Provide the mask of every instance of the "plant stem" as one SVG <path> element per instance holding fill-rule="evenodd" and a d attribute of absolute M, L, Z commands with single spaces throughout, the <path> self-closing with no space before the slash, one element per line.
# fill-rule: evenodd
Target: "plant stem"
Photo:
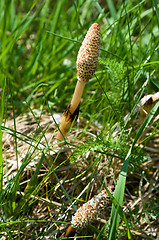
<path fill-rule="evenodd" d="M 70 109 L 70 113 L 71 111 L 72 115 L 77 108 L 80 102 L 82 96 L 83 90 L 85 86 L 85 82 L 81 81 L 78 80 L 76 85 L 74 93 L 72 99 Z"/>

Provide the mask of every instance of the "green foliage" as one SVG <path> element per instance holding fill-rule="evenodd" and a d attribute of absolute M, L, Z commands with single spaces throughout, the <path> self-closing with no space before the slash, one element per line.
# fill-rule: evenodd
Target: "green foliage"
<path fill-rule="evenodd" d="M 16 143 L 17 136 L 16 123 L 16 117 L 20 114 L 31 111 L 31 109 L 44 109 L 52 114 L 62 112 L 71 100 L 76 81 L 76 59 L 79 47 L 86 32 L 92 23 L 99 22 L 101 29 L 101 47 L 99 63 L 95 74 L 85 87 L 80 108 L 80 116 L 86 119 L 87 123 L 82 133 L 88 136 L 84 143 L 74 144 L 75 149 L 69 159 L 65 160 L 56 167 L 57 168 L 68 161 L 72 164 L 76 164 L 77 157 L 85 156 L 88 152 L 92 153 L 89 163 L 84 171 L 75 176 L 75 172 L 69 183 L 76 178 L 80 180 L 85 176 L 88 184 L 100 174 L 102 170 L 98 171 L 98 166 L 106 156 L 109 164 L 105 177 L 100 177 L 99 188 L 104 185 L 104 181 L 110 169 L 115 169 L 113 161 L 115 157 L 121 163 L 118 176 L 114 175 L 114 182 L 117 183 L 113 203 L 110 224 L 104 226 L 101 231 L 93 229 L 99 239 L 113 239 L 123 233 L 117 229 L 122 217 L 124 227 L 127 228 L 128 239 L 131 239 L 130 231 L 136 227 L 132 223 L 128 226 L 127 216 L 122 209 L 125 188 L 128 172 L 132 177 L 136 172 L 141 177 L 142 170 L 146 172 L 142 164 L 150 161 L 150 156 L 144 153 L 140 146 L 136 146 L 137 141 L 146 128 L 157 114 L 158 108 L 158 102 L 154 107 L 136 134 L 134 130 L 133 118 L 138 117 L 132 114 L 143 94 L 149 94 L 159 91 L 159 73 L 158 68 L 159 60 L 159 15 L 158 4 L 156 0 L 151 1 L 145 0 L 141 1 L 121 0 L 115 1 L 109 0 L 105 1 L 89 0 L 72 1 L 56 0 L 36 1 L 16 0 L 0 0 L 0 7 L 0 122 L 1 126 L 0 133 L 0 197 L 1 221 L 0 228 L 2 233 L 10 239 L 16 236 L 20 239 L 21 228 L 26 231 L 27 224 L 39 223 L 33 219 L 22 219 L 28 212 L 28 203 L 33 193 L 38 193 L 42 184 L 51 175 L 52 169 L 39 184 L 37 177 L 44 158 L 41 158 L 39 164 L 22 196 L 20 179 L 28 163 L 35 158 L 34 152 L 37 148 L 46 132 L 42 132 L 41 138 L 36 137 L 37 132 L 32 137 L 20 135 L 21 139 L 25 142 L 30 141 L 30 147 L 23 163 L 13 180 L 3 187 L 3 169 L 2 142 L 3 132 L 6 131 L 14 137 L 18 167 L 18 151 Z M 150 204 L 143 205 L 143 212 L 138 213 L 137 209 L 131 212 L 129 222 L 139 222 L 142 217 L 146 215 L 151 219 L 156 219 L 158 212 L 155 200 L 151 199 Z M 56 184 L 50 190 L 60 187 L 59 200 L 62 192 L 71 205 L 73 201 L 71 193 L 66 191 L 62 180 L 54 173 Z M 6 120 L 11 117 L 14 119 L 14 130 L 5 127 Z M 101 126 L 98 131 L 90 132 L 89 130 L 92 123 Z M 41 239 L 37 232 L 32 231 L 32 239 Z M 43 220 L 46 227 L 42 237 L 47 233 L 47 221 Z M 29 206 L 29 210 L 36 201 L 34 197 Z M 148 140 L 156 133 L 157 126 Z M 125 122 L 125 116 L 128 112 L 130 115 Z M 53 218 L 52 225 L 54 226 L 57 221 Z M 90 186 L 85 197 L 88 198 Z M 50 147 L 48 143 L 44 152 Z M 64 213 L 60 208 L 59 215 Z M 117 130 L 116 137 L 112 134 Z M 65 200 L 61 200 L 65 206 Z M 146 183 L 149 179 L 145 178 Z"/>
<path fill-rule="evenodd" d="M 1 128 L 3 120 L 3 117 L 5 109 L 5 95 L 6 81 L 4 81 L 6 80 L 2 81 L 1 88 L 2 88 L 2 92 L 0 104 L 0 192 L 2 191 L 3 179 L 3 163 L 2 148 L 2 128 Z"/>

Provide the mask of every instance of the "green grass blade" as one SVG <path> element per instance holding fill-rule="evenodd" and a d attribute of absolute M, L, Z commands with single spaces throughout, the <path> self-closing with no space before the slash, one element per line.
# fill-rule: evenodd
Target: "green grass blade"
<path fill-rule="evenodd" d="M 139 129 L 134 140 L 133 145 L 134 146 L 140 137 L 141 135 L 144 131 L 148 125 L 149 125 L 153 118 L 155 114 L 158 110 L 159 106 L 159 101 L 157 101 L 153 108 L 151 110 L 149 114 L 142 125 Z"/>
<path fill-rule="evenodd" d="M 31 16 L 29 18 L 30 12 L 30 11 L 28 12 L 18 26 L 14 29 L 12 33 L 7 40 L 5 45 L 3 46 L 3 50 L 1 55 L 0 56 L 0 60 L 1 60 L 6 56 L 9 51 L 17 41 L 25 32 L 34 19 L 35 19 L 40 12 L 43 6 L 42 4 L 37 11 Z"/>
<path fill-rule="evenodd" d="M 0 106 L 0 191 L 2 190 L 3 182 L 3 162 L 2 147 L 2 127 L 3 117 L 5 105 L 5 94 L 6 84 L 6 80 L 4 80 L 4 81 L 1 87 L 2 87 L 1 103 Z"/>
<path fill-rule="evenodd" d="M 158 6 L 156 0 L 153 0 L 154 5 L 156 12 L 158 23 L 158 30 L 159 28 L 159 15 Z"/>
<path fill-rule="evenodd" d="M 149 124 L 157 111 L 159 107 L 159 102 L 157 102 L 151 110 L 149 114 L 142 125 L 139 129 L 133 142 L 128 152 L 124 162 L 118 178 L 117 184 L 115 190 L 114 197 L 117 201 L 121 207 L 122 207 L 124 195 L 126 180 L 129 162 L 131 155 L 133 149 L 136 143 L 140 137 L 141 135 Z M 111 217 L 111 227 L 109 235 L 109 240 L 112 240 L 116 238 L 116 234 L 118 229 L 120 219 L 119 210 L 120 209 L 116 209 L 114 205 L 112 206 Z M 116 214 L 118 214 L 117 219 L 116 216 L 115 218 Z"/>
<path fill-rule="evenodd" d="M 38 177 L 39 171 L 40 173 L 41 166 L 45 157 L 45 156 L 43 153 L 40 159 L 37 167 L 27 186 L 25 189 L 23 198 L 22 198 L 18 204 L 18 210 L 23 208 L 29 199 L 32 194 L 36 191 Z"/>
<path fill-rule="evenodd" d="M 113 205 L 114 206 L 116 210 L 114 218 L 116 221 L 118 212 L 121 218 L 125 223 L 127 228 L 127 233 L 128 239 L 132 239 L 131 235 L 131 231 L 130 230 L 129 225 L 124 212 L 122 208 L 116 200 L 111 194 L 107 188 L 106 189 L 107 191 L 109 196 L 112 201 Z M 110 221 L 107 221 L 109 222 L 105 224 L 105 225 L 100 232 L 97 237 L 96 240 L 98 240 L 102 239 L 102 236 L 104 236 L 107 228 L 107 225 L 110 225 Z M 112 226 L 111 230 L 113 230 L 115 226 Z M 115 224 L 115 221 L 112 223 Z M 110 234 L 111 235 L 112 235 L 111 231 Z"/>
<path fill-rule="evenodd" d="M 117 201 L 120 207 L 121 206 L 122 206 L 124 195 L 126 179 L 128 167 L 131 154 L 132 150 L 132 145 L 126 157 L 120 173 L 118 179 L 117 184 L 115 190 L 114 197 Z M 109 239 L 110 240 L 111 240 L 115 239 L 116 233 L 116 231 L 118 228 L 120 217 L 120 215 L 117 216 L 117 215 L 119 212 L 119 208 L 115 208 L 115 206 L 113 205 L 111 213 L 111 222 L 112 226 L 110 230 Z"/>
<path fill-rule="evenodd" d="M 116 10 L 114 4 L 112 0 L 107 0 L 108 5 L 112 16 L 114 19 L 115 21 L 117 19 L 117 15 Z"/>

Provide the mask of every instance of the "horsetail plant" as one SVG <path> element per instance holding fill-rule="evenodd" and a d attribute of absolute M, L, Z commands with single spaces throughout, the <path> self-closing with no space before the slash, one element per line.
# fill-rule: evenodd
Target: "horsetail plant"
<path fill-rule="evenodd" d="M 154 94 L 150 94 L 148 95 L 143 97 L 140 102 L 139 112 L 140 114 L 140 125 L 141 127 L 144 122 L 146 118 L 150 112 L 152 108 L 154 103 L 159 100 L 159 92 L 158 92 Z M 147 129 L 145 129 L 142 133 L 138 140 L 137 139 L 137 143 L 140 143 L 144 138 L 147 131 Z M 158 117 L 157 118 L 158 120 Z"/>
<path fill-rule="evenodd" d="M 71 224 L 67 229 L 65 233 L 61 236 L 61 240 L 63 237 L 67 237 L 74 236 L 76 232 L 77 230 L 77 232 L 84 228 L 86 228 L 89 224 L 94 222 L 96 219 L 102 215 L 104 210 L 110 205 L 111 201 L 111 200 L 106 190 L 107 189 L 103 189 L 99 194 L 95 196 L 90 200 L 84 204 L 80 207 L 72 218 Z M 108 189 L 112 195 L 114 188 L 114 186 L 108 186 Z"/>
<path fill-rule="evenodd" d="M 95 23 L 93 24 L 92 24 L 87 33 L 83 41 L 78 53 L 76 65 L 77 71 L 77 80 L 78 80 L 76 85 L 71 103 L 68 106 L 62 116 L 61 122 L 58 133 L 57 133 L 56 137 L 60 142 L 60 140 L 64 140 L 72 124 L 77 120 L 79 111 L 79 106 L 80 100 L 82 96 L 83 90 L 86 82 L 90 81 L 89 80 L 93 75 L 96 69 L 98 62 L 99 51 L 100 45 L 100 29 L 99 24 Z"/>

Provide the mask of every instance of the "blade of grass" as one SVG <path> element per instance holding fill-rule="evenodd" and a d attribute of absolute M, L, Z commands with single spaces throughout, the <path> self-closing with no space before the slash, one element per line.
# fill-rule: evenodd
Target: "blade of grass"
<path fill-rule="evenodd" d="M 127 228 L 127 231 L 128 239 L 132 239 L 130 230 L 129 225 L 124 212 L 122 208 L 116 200 L 112 195 L 109 190 L 105 187 L 107 192 L 109 196 L 112 201 L 113 205 L 114 205 L 116 210 L 114 218 L 116 221 L 117 219 L 118 214 L 117 216 L 118 212 L 121 218 L 125 223 Z M 100 240 L 102 236 L 104 236 L 105 231 L 106 233 L 107 225 L 110 225 L 110 221 L 108 221 L 102 229 L 100 233 L 98 235 L 96 239 L 96 240 Z M 113 223 L 115 224 L 115 220 Z M 114 228 L 114 227 L 115 226 L 111 227 Z"/>
<path fill-rule="evenodd" d="M 36 189 L 38 177 L 39 171 L 40 173 L 41 166 L 43 162 L 44 158 L 45 160 L 45 156 L 43 153 L 40 159 L 37 167 L 34 173 L 25 189 L 23 198 L 20 201 L 18 205 L 18 210 L 20 209 L 22 210 L 25 205 L 28 201 L 30 197 Z"/>
<path fill-rule="evenodd" d="M 25 32 L 29 26 L 37 16 L 40 12 L 43 6 L 42 4 L 37 11 L 31 16 L 30 15 L 31 14 L 31 11 L 28 12 L 20 23 L 13 31 L 9 37 L 8 37 L 6 42 L 4 46 L 3 45 L 3 50 L 1 55 L 0 56 L 0 60 L 2 60 L 7 54 L 12 47 L 17 41 Z M 29 19 L 29 15 L 31 17 Z"/>
<path fill-rule="evenodd" d="M 0 111 L 0 191 L 2 190 L 3 182 L 3 162 L 2 147 L 2 127 L 3 117 L 5 105 L 5 94 L 6 82 L 6 78 L 3 82 L 2 87 L 2 94 L 1 98 Z"/>
<path fill-rule="evenodd" d="M 112 0 L 107 0 L 108 6 L 110 10 L 112 16 L 115 21 L 117 19 L 117 15 L 116 10 L 114 4 Z"/>
<path fill-rule="evenodd" d="M 77 208 L 73 205 L 72 201 L 67 192 L 61 183 L 58 177 L 54 171 L 53 173 L 56 179 L 62 190 L 69 202 L 72 206 L 75 212 L 76 210 L 77 212 Z"/>
<path fill-rule="evenodd" d="M 158 23 L 158 30 L 159 28 L 159 13 L 157 4 L 156 0 L 153 0 L 154 5 L 156 12 Z"/>
<path fill-rule="evenodd" d="M 114 197 L 117 201 L 121 207 L 122 207 L 124 195 L 126 180 L 127 173 L 128 169 L 129 162 L 131 155 L 133 149 L 138 140 L 143 132 L 149 124 L 157 111 L 159 107 L 159 102 L 157 102 L 151 110 L 149 114 L 145 120 L 143 124 L 138 131 L 134 140 L 128 152 L 122 167 L 120 172 L 115 190 Z M 117 239 L 116 238 L 116 236 L 120 220 L 119 209 L 116 209 L 114 205 L 112 206 L 111 217 L 111 226 L 109 234 L 109 240 Z M 115 218 L 116 214 L 118 214 L 117 219 L 116 216 Z"/>
<path fill-rule="evenodd" d="M 54 20 L 52 22 L 50 30 L 52 32 L 56 32 L 56 31 L 58 24 L 59 19 L 61 12 L 61 10 L 63 6 L 64 0 L 60 0 L 62 1 L 56 1 L 56 7 L 54 9 L 54 13 L 52 12 L 54 14 L 53 18 Z M 52 49 L 54 48 L 55 50 L 54 45 L 54 38 L 52 44 Z"/>

